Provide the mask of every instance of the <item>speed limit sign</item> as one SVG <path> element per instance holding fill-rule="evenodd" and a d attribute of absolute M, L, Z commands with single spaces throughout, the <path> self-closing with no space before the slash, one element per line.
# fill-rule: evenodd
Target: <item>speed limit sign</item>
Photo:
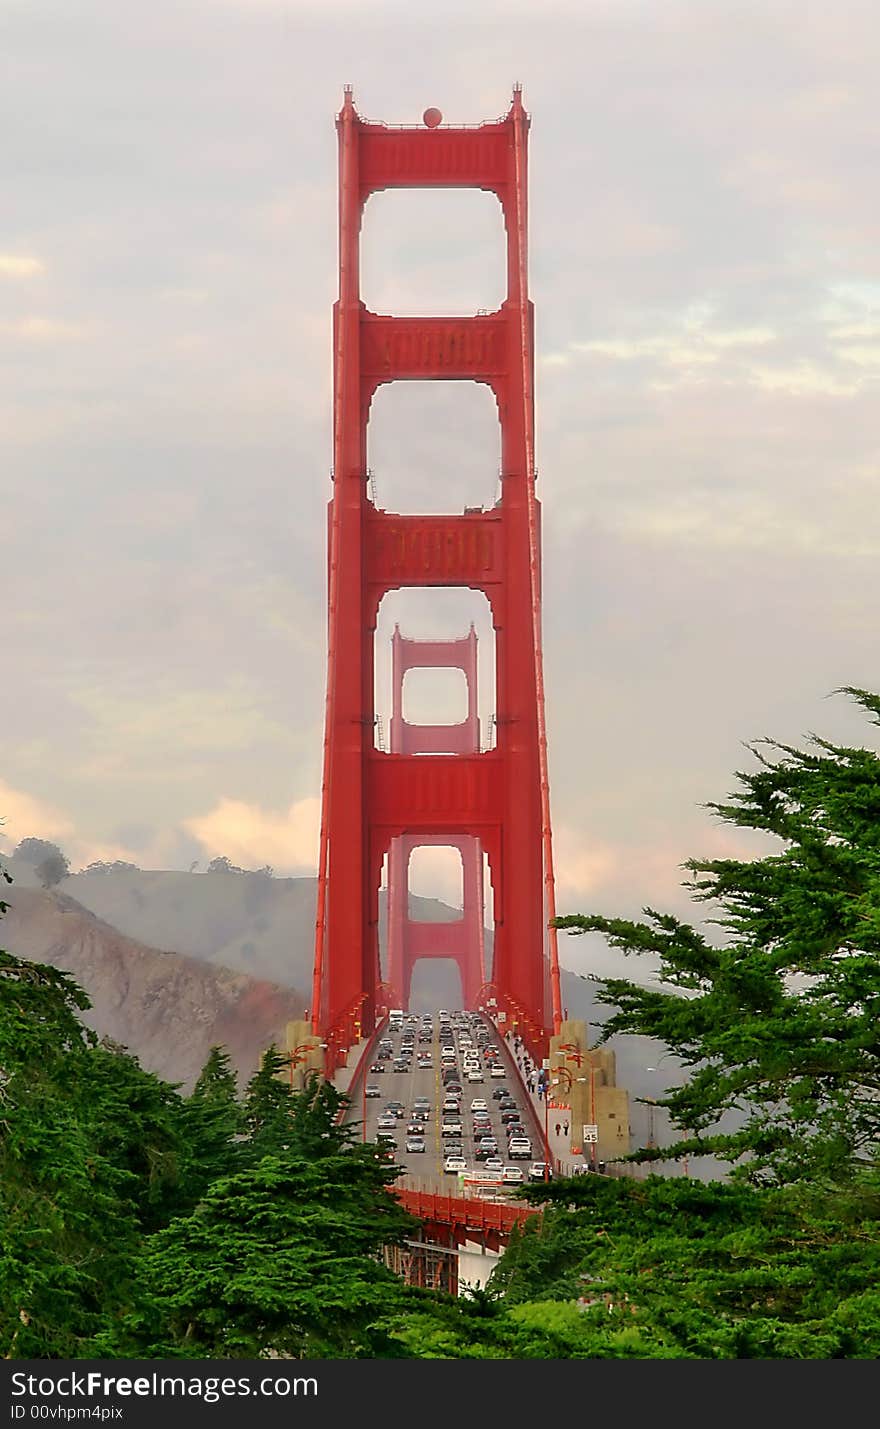
<path fill-rule="evenodd" d="M 582 1129 L 583 1131 L 583 1144 L 596 1144 L 598 1141 L 598 1126 L 594 1124 L 584 1124 Z"/>

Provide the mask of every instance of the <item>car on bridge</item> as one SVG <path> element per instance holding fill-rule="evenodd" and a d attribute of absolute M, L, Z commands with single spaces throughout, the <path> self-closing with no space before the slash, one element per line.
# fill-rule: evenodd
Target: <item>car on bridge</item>
<path fill-rule="evenodd" d="M 521 1136 L 514 1136 L 510 1138 L 508 1146 L 508 1155 L 511 1160 L 523 1159 L 526 1160 L 530 1159 L 532 1155 L 531 1141 L 527 1137 Z"/>
<path fill-rule="evenodd" d="M 464 1158 L 460 1156 L 450 1156 L 445 1159 L 444 1164 L 444 1173 L 448 1174 L 465 1173 L 467 1169 L 467 1164 Z"/>
<path fill-rule="evenodd" d="M 531 1164 L 528 1173 L 528 1177 L 530 1181 L 537 1181 L 552 1180 L 553 1176 L 552 1167 L 547 1163 L 543 1161 L 536 1161 Z"/>
<path fill-rule="evenodd" d="M 403 1118 L 405 1111 L 403 1103 L 398 1100 L 388 1100 L 384 1109 L 385 1112 L 393 1112 L 398 1119 Z"/>
<path fill-rule="evenodd" d="M 378 1117 L 377 1126 L 378 1130 L 396 1130 L 397 1124 L 397 1118 L 395 1114 L 390 1112 L 385 1112 Z"/>
<path fill-rule="evenodd" d="M 443 1139 L 454 1136 L 460 1137 L 464 1134 L 461 1121 L 448 1120 L 443 1122 L 441 1129 L 441 1136 Z"/>
<path fill-rule="evenodd" d="M 512 1166 L 505 1166 L 504 1169 L 502 1179 L 505 1184 L 521 1184 L 524 1180 L 524 1174 L 521 1168 Z"/>
<path fill-rule="evenodd" d="M 370 1098 L 378 1098 L 382 1095 L 380 1087 L 375 1084 L 367 1084 L 365 1088 L 365 1097 Z"/>
<path fill-rule="evenodd" d="M 425 1142 L 423 1137 L 412 1136 L 408 1136 L 406 1140 L 405 1147 L 407 1153 L 425 1153 Z"/>
<path fill-rule="evenodd" d="M 499 1156 L 491 1155 L 485 1160 L 484 1167 L 485 1171 L 496 1173 L 499 1177 L 503 1177 L 504 1167 L 504 1162 Z"/>
<path fill-rule="evenodd" d="M 370 1066 L 369 1070 L 371 1074 L 384 1074 L 386 1070 L 385 1066 L 383 1062 L 377 1062 Z"/>
<path fill-rule="evenodd" d="M 471 1101 L 471 1112 L 487 1112 L 488 1110 L 487 1102 L 484 1099 L 476 1098 Z"/>
<path fill-rule="evenodd" d="M 490 1069 L 490 1078 L 498 1079 L 501 1078 L 506 1078 L 507 1074 L 503 1066 L 499 1063 L 494 1063 Z"/>

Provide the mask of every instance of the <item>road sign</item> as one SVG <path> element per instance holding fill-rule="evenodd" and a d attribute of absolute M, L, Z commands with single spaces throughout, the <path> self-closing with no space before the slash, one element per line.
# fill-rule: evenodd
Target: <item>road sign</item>
<path fill-rule="evenodd" d="M 583 1137 L 582 1139 L 584 1144 L 597 1144 L 598 1140 L 598 1125 L 583 1124 Z"/>

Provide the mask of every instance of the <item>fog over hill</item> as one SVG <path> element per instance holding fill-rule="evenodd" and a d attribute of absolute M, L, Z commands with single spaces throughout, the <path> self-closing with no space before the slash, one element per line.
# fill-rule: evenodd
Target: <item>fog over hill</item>
<path fill-rule="evenodd" d="M 241 1080 L 255 1071 L 262 1051 L 272 1042 L 283 1043 L 286 1022 L 303 1014 L 303 998 L 294 990 L 192 957 L 151 947 L 122 933 L 65 894 L 16 884 L 2 894 L 9 908 L 0 930 L 0 945 L 15 956 L 51 965 L 69 973 L 88 995 L 93 1005 L 82 1019 L 98 1033 L 128 1047 L 145 1068 L 189 1089 L 215 1043 L 225 1045 Z"/>

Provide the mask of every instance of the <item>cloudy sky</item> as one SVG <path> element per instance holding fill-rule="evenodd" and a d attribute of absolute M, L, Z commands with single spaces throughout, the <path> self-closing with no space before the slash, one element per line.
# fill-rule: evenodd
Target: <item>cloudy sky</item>
<path fill-rule="evenodd" d="M 880 12 L 875 4 L 471 0 L 428 7 L 390 0 L 150 0 L 0 0 L 0 166 L 0 679 L 3 733 L 0 760 L 1 851 L 31 833 L 60 840 L 76 868 L 100 856 L 179 868 L 217 854 L 294 873 L 314 868 L 324 670 L 324 537 L 330 451 L 330 311 L 335 289 L 336 116 L 345 82 L 366 118 L 413 123 L 433 104 L 453 123 L 503 115 L 514 80 L 522 83 L 531 126 L 531 280 L 537 315 L 539 488 L 544 510 L 545 641 L 560 909 L 634 913 L 645 901 L 682 910 L 681 861 L 741 846 L 699 806 L 728 792 L 748 739 L 766 734 L 799 741 L 810 731 L 865 744 L 876 732 L 833 690 L 845 683 L 877 689 L 880 532 L 880 198 L 877 112 Z M 489 194 L 383 194 L 370 199 L 364 224 L 363 297 L 382 312 L 475 311 L 502 296 L 502 223 Z M 499 437 L 489 390 L 471 384 L 400 384 L 379 391 L 369 441 L 378 502 L 392 510 L 454 510 L 494 499 Z M 464 634 L 482 599 L 448 592 L 440 602 L 389 596 L 380 632 Z M 447 892 L 444 870 L 425 867 L 417 892 Z M 412 685 L 413 717 L 430 696 Z"/>

